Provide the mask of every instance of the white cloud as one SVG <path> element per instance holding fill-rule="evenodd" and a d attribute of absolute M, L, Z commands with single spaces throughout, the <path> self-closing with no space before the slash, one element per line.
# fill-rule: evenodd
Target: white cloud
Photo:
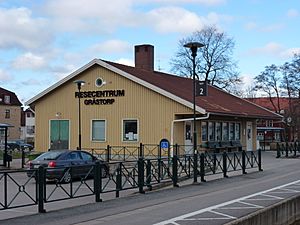
<path fill-rule="evenodd" d="M 290 18 L 294 18 L 299 16 L 299 11 L 295 9 L 290 9 L 289 11 L 288 9 L 287 16 Z"/>
<path fill-rule="evenodd" d="M 121 58 L 117 60 L 114 62 L 121 64 L 128 65 L 129 66 L 133 66 L 133 68 L 135 64 L 133 60 L 131 59 Z"/>
<path fill-rule="evenodd" d="M 49 0 L 44 4 L 43 9 L 51 18 L 53 22 L 55 27 L 61 31 L 82 32 L 96 32 L 101 33 L 112 32 L 120 25 L 130 26 L 136 24 L 131 7 L 132 9 L 132 0 L 116 0 L 112 1 L 108 0 L 102 0 L 101 2 L 98 0 L 71 0 L 73 1 L 65 0 Z"/>
<path fill-rule="evenodd" d="M 37 48 L 47 45 L 52 41 L 52 37 L 51 33 L 49 29 L 47 20 L 42 18 L 33 18 L 29 9 L 25 8 L 14 8 L 10 9 L 0 8 L 0 28 L 1 32 L 0 39 L 0 48 L 14 48 L 16 47 L 28 49 Z"/>
<path fill-rule="evenodd" d="M 278 23 L 276 24 L 272 24 L 267 26 L 261 27 L 260 26 L 259 31 L 264 32 L 268 32 L 266 33 L 282 30 L 284 28 L 284 24 L 282 23 Z"/>
<path fill-rule="evenodd" d="M 289 48 L 291 49 L 287 49 L 281 53 L 281 56 L 284 58 L 290 58 L 294 56 L 296 54 L 300 54 L 300 48 Z"/>
<path fill-rule="evenodd" d="M 17 57 L 13 63 L 13 67 L 17 69 L 28 69 L 37 70 L 43 68 L 47 66 L 47 64 L 46 60 L 42 56 L 34 55 L 33 53 L 29 52 L 22 55 L 21 54 L 18 58 Z"/>
<path fill-rule="evenodd" d="M 65 64 L 67 65 L 56 66 L 53 68 L 51 72 L 54 73 L 54 79 L 52 80 L 60 80 L 71 74 L 73 72 L 78 69 L 78 65 L 69 64 Z"/>
<path fill-rule="evenodd" d="M 176 4 L 187 4 L 192 3 L 204 5 L 211 6 L 215 6 L 223 4 L 227 2 L 227 0 L 144 0 L 148 2 L 162 3 L 166 3 L 171 4 L 169 3 Z"/>
<path fill-rule="evenodd" d="M 281 30 L 284 28 L 284 24 L 283 23 L 269 24 L 271 25 L 260 26 L 256 23 L 252 21 L 245 24 L 245 28 L 248 30 L 252 30 L 254 31 L 267 33 Z"/>
<path fill-rule="evenodd" d="M 21 84 L 26 86 L 35 85 L 41 85 L 41 82 L 39 80 L 30 78 L 31 79 L 26 80 L 21 82 Z"/>
<path fill-rule="evenodd" d="M 12 80 L 14 78 L 12 76 L 5 71 L 1 69 L 0 70 L 0 82 L 7 82 Z"/>
<path fill-rule="evenodd" d="M 253 56 L 260 56 L 258 55 L 270 56 L 282 59 L 287 59 L 295 55 L 293 54 L 300 54 L 300 48 L 286 48 L 280 44 L 279 44 L 275 42 L 272 42 L 268 43 L 264 46 L 263 47 L 255 48 L 249 51 L 248 53 Z"/>
<path fill-rule="evenodd" d="M 107 41 L 93 45 L 90 49 L 92 52 L 96 52 L 97 54 L 102 53 L 116 53 L 118 54 L 130 51 L 132 50 L 132 46 L 127 42 L 120 40 L 109 40 Z"/>
<path fill-rule="evenodd" d="M 192 32 L 197 30 L 201 30 L 204 26 L 205 19 L 201 18 L 196 14 L 182 8 L 176 7 L 161 7 L 163 8 L 158 8 L 151 11 L 147 13 L 147 23 L 153 25 L 155 30 L 161 33 L 178 32 Z"/>
<path fill-rule="evenodd" d="M 280 53 L 284 50 L 283 46 L 279 44 L 274 42 L 269 42 L 271 43 L 267 43 L 265 46 L 261 47 L 252 49 L 249 53 L 252 55 L 280 55 Z"/>

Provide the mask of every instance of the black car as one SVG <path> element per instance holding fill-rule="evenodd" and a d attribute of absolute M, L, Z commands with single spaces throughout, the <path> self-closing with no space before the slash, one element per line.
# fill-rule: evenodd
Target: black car
<path fill-rule="evenodd" d="M 106 177 L 109 173 L 107 164 L 100 160 L 88 152 L 84 151 L 74 150 L 52 150 L 42 154 L 35 159 L 27 163 L 27 177 L 34 177 L 37 172 L 35 169 L 41 166 L 46 169 L 46 178 L 49 180 L 57 180 L 61 182 L 66 183 L 70 182 L 73 178 L 83 178 L 90 177 L 94 175 L 94 166 L 96 162 L 100 162 L 102 168 L 102 172 L 101 176 Z"/>
<path fill-rule="evenodd" d="M 23 142 L 25 141 L 19 140 L 11 140 L 7 141 L 7 143 L 8 149 L 15 150 L 19 150 L 17 151 L 24 150 L 28 150 L 30 151 L 34 149 L 33 145 Z"/>

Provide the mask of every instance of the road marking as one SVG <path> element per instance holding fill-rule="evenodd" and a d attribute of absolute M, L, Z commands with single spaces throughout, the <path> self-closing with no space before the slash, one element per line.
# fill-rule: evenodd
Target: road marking
<path fill-rule="evenodd" d="M 209 212 L 215 209 L 217 209 L 228 205 L 246 200 L 259 200 L 257 199 L 250 199 L 252 198 L 260 195 L 263 196 L 270 197 L 274 199 L 280 200 L 285 199 L 280 197 L 266 194 L 266 193 L 274 191 L 287 187 L 291 185 L 300 185 L 300 180 L 298 180 L 293 182 L 292 182 L 279 186 L 263 191 L 253 194 L 236 199 L 221 203 L 221 204 L 216 205 L 202 209 L 189 213 L 176 217 L 154 224 L 155 225 L 161 225 L 172 224 L 179 225 L 179 224 L 175 222 L 181 220 L 185 220 L 188 218 L 205 212 Z M 266 200 L 271 200 L 269 199 L 263 199 Z"/>
<path fill-rule="evenodd" d="M 209 212 L 219 215 L 223 216 L 227 218 L 234 219 L 235 219 L 237 218 L 223 213 L 222 213 L 211 210 L 210 212 L 209 210 Z"/>
<path fill-rule="evenodd" d="M 291 189 L 287 188 L 283 188 L 280 190 L 283 190 L 287 191 L 291 193 L 299 193 L 300 191 L 298 190 Z"/>
<path fill-rule="evenodd" d="M 260 195 L 264 196 L 276 199 L 280 200 L 284 199 L 284 198 L 272 195 L 266 194 L 262 194 Z M 277 192 L 273 192 L 271 193 L 275 193 Z"/>

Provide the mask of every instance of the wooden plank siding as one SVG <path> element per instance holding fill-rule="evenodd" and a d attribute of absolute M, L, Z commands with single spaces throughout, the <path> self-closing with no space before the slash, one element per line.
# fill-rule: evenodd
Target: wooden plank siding
<path fill-rule="evenodd" d="M 188 114 L 192 115 L 193 110 L 134 82 L 98 65 L 95 65 L 84 71 L 35 102 L 36 120 L 36 141 L 35 146 L 37 151 L 46 151 L 50 147 L 49 126 L 50 120 L 61 119 L 70 121 L 70 148 L 75 149 L 78 145 L 78 98 L 75 98 L 75 94 L 78 90 L 76 84 L 72 81 L 79 80 L 83 80 L 86 82 L 81 91 L 110 90 L 125 90 L 125 97 L 107 97 L 116 100 L 112 105 L 84 105 L 84 98 L 81 99 L 82 143 L 82 147 L 95 148 L 102 148 L 108 145 L 137 145 L 141 142 L 147 144 L 158 144 L 161 138 L 166 138 L 171 140 L 171 126 L 176 114 Z M 139 138 L 138 142 L 122 142 L 122 119 L 138 119 L 139 129 Z M 106 120 L 106 142 L 91 142 L 91 119 L 102 119 Z M 183 143 L 184 123 L 174 125 L 174 142 Z M 95 81 L 99 76 L 107 83 L 100 88 L 95 86 Z M 56 117 L 57 113 L 59 113 L 60 117 Z M 198 126 L 200 132 L 200 123 Z"/>

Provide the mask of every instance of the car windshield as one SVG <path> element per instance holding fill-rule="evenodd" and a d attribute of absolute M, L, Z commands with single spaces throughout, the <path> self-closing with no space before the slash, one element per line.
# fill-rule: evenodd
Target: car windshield
<path fill-rule="evenodd" d="M 63 151 L 50 151 L 45 153 L 44 153 L 36 158 L 36 160 L 53 160 L 57 159 L 60 155 L 64 153 Z"/>

